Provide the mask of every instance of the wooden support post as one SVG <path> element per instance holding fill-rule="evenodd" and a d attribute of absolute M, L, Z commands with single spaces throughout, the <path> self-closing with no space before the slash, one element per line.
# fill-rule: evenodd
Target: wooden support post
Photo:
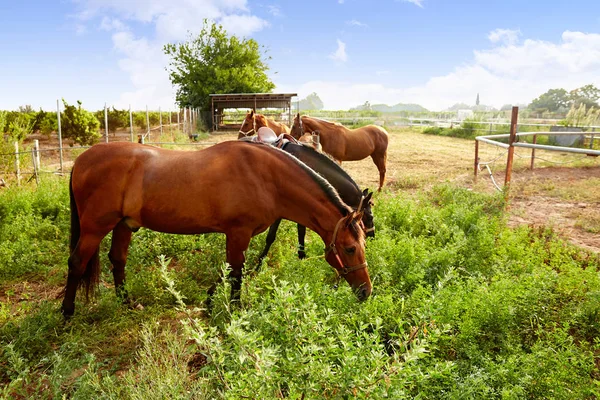
<path fill-rule="evenodd" d="M 532 170 L 534 169 L 535 155 L 535 148 L 532 148 L 530 166 L 530 170 Z M 537 142 L 537 135 L 533 135 L 533 144 L 535 145 Z"/>
<path fill-rule="evenodd" d="M 506 187 L 510 185 L 513 164 L 514 150 L 514 145 L 513 145 L 516 140 L 517 127 L 518 115 L 518 107 L 514 106 L 512 109 L 511 121 L 510 130 L 509 144 L 506 170 L 505 181 L 504 185 Z M 506 195 L 508 198 L 508 188 L 506 188 Z"/>

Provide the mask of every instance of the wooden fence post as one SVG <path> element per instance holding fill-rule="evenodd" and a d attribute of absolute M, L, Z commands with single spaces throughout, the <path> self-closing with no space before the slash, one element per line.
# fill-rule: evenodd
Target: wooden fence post
<path fill-rule="evenodd" d="M 108 115 L 107 106 L 105 102 L 104 108 L 104 112 L 105 128 L 105 142 L 107 143 L 109 142 L 108 131 Z"/>
<path fill-rule="evenodd" d="M 31 150 L 32 156 L 32 161 L 33 165 L 34 175 L 36 181 L 36 185 L 39 186 L 39 178 L 37 160 L 36 150 L 35 148 Z"/>
<path fill-rule="evenodd" d="M 518 107 L 514 106 L 512 109 L 511 121 L 509 143 L 506 172 L 505 179 L 506 195 L 508 198 L 508 187 L 506 187 L 510 185 L 513 163 L 514 151 L 514 143 L 516 139 L 518 115 Z"/>
<path fill-rule="evenodd" d="M 39 143 L 39 140 L 35 139 L 34 142 L 35 157 L 37 164 L 37 166 L 38 170 L 41 166 L 40 151 Z"/>
<path fill-rule="evenodd" d="M 530 169 L 532 170 L 534 169 L 535 155 L 535 148 L 532 148 L 531 156 Z M 534 145 L 537 144 L 537 135 L 533 135 L 533 140 L 532 142 Z"/>
<path fill-rule="evenodd" d="M 59 100 L 57 100 L 57 117 L 58 137 L 59 145 L 60 165 L 60 172 L 63 173 L 63 150 L 62 139 L 61 126 L 60 111 L 60 107 Z"/>
<path fill-rule="evenodd" d="M 134 137 L 133 120 L 131 108 L 131 105 L 129 105 L 129 114 L 130 132 L 130 137 L 132 144 L 134 141 Z"/>
<path fill-rule="evenodd" d="M 479 158 L 478 154 L 479 150 L 479 141 L 475 140 L 475 152 L 474 171 L 474 182 L 478 181 L 477 180 L 479 163 Z"/>

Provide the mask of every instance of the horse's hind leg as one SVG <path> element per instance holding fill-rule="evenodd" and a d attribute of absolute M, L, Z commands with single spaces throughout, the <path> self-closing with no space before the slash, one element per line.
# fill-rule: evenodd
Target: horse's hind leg
<path fill-rule="evenodd" d="M 387 149 L 386 151 L 382 153 L 372 154 L 371 156 L 375 164 L 379 171 L 380 178 L 378 191 L 382 191 L 381 190 L 384 185 L 385 181 L 386 170 L 387 154 Z"/>
<path fill-rule="evenodd" d="M 305 226 L 299 224 L 297 225 L 298 231 L 298 240 L 299 244 L 298 249 L 298 255 L 299 259 L 303 259 L 306 258 L 305 248 L 305 244 L 306 228 Z"/>
<path fill-rule="evenodd" d="M 231 269 L 229 276 L 231 283 L 231 296 L 232 300 L 239 300 L 242 280 L 242 273 L 245 260 L 245 252 L 249 245 L 252 234 L 241 230 L 238 231 L 227 233 L 226 245 L 227 249 L 227 261 L 230 265 Z"/>
<path fill-rule="evenodd" d="M 113 231 L 111 247 L 109 253 L 109 259 L 112 264 L 112 271 L 114 279 L 115 288 L 117 296 L 122 298 L 123 302 L 127 302 L 127 294 L 124 287 L 125 275 L 125 267 L 127 259 L 129 245 L 131 241 L 132 233 L 131 229 L 126 224 L 123 220 L 117 224 Z"/>
<path fill-rule="evenodd" d="M 65 317 L 69 317 L 73 315 L 75 308 L 75 299 L 77 289 L 83 278 L 87 286 L 87 290 L 93 289 L 92 285 L 96 284 L 100 272 L 98 255 L 100 242 L 105 235 L 98 235 L 86 234 L 82 232 L 75 248 L 68 259 L 68 267 L 69 265 L 68 276 L 61 311 Z"/>
<path fill-rule="evenodd" d="M 274 222 L 269 229 L 266 240 L 265 248 L 264 249 L 259 257 L 257 266 L 256 267 L 256 272 L 260 269 L 263 259 L 267 255 L 270 248 L 276 238 L 277 231 L 281 222 L 281 218 Z"/>

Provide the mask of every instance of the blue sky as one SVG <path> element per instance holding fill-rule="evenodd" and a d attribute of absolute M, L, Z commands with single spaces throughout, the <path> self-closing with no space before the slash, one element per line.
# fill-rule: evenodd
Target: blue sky
<path fill-rule="evenodd" d="M 85 108 L 98 109 L 106 102 L 123 108 L 131 104 L 134 109 L 174 107 L 173 90 L 164 69 L 168 61 L 160 50 L 165 43 L 185 40 L 188 32 L 197 32 L 204 18 L 210 18 L 224 25 L 230 33 L 254 38 L 268 49 L 270 74 L 279 91 L 298 93 L 301 98 L 314 91 L 321 97 L 328 109 L 344 109 L 369 101 L 373 103 L 418 103 L 432 110 L 442 110 L 458 102 L 473 103 L 478 92 L 483 103 L 499 107 L 504 104 L 526 103 L 550 88 L 561 87 L 571 89 L 590 83 L 600 86 L 600 1 L 542 1 L 355 0 L 254 1 L 250 0 L 0 0 L 0 109 L 14 109 L 23 104 L 52 109 L 60 96 L 71 102 L 82 100 Z"/>

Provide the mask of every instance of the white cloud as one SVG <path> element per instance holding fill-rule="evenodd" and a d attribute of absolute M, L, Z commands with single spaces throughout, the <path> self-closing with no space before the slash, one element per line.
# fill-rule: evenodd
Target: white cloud
<path fill-rule="evenodd" d="M 143 108 L 146 104 L 153 109 L 161 106 L 165 109 L 174 106 L 174 91 L 164 67 L 168 64 L 168 59 L 163 53 L 162 48 L 165 43 L 186 40 L 189 34 L 198 33 L 205 18 L 221 23 L 230 35 L 247 36 L 268 26 L 268 22 L 250 13 L 246 0 L 172 0 L 168 1 L 160 0 L 78 0 L 79 10 L 77 17 L 80 21 L 86 22 L 101 17 L 100 28 L 112 33 L 112 40 L 115 48 L 122 56 L 118 64 L 120 69 L 128 74 L 135 90 L 122 93 L 119 98 L 112 100 L 117 107 L 127 107 L 130 103 L 133 108 Z M 152 38 L 136 35 L 126 25 L 131 22 L 140 22 L 149 24 L 155 28 Z"/>
<path fill-rule="evenodd" d="M 488 34 L 488 39 L 493 43 L 498 43 L 498 42 L 510 44 L 516 44 L 518 41 L 521 34 L 520 30 L 500 29 L 496 29 Z"/>
<path fill-rule="evenodd" d="M 267 7 L 267 11 L 272 15 L 275 17 L 282 17 L 283 15 L 283 14 L 279 6 L 275 5 L 268 5 Z"/>
<path fill-rule="evenodd" d="M 338 0 L 338 4 L 344 4 L 345 0 Z"/>
<path fill-rule="evenodd" d="M 368 25 L 357 20 L 355 19 L 351 19 L 353 20 L 346 21 L 346 24 L 353 26 L 362 27 L 368 27 Z"/>
<path fill-rule="evenodd" d="M 423 4 L 424 0 L 403 0 L 401 1 L 408 2 L 414 4 L 419 7 L 422 8 L 423 8 Z"/>
<path fill-rule="evenodd" d="M 75 27 L 75 32 L 77 36 L 82 36 L 86 34 L 87 32 L 87 28 L 85 25 L 81 24 L 76 24 Z"/>
<path fill-rule="evenodd" d="M 129 29 L 118 19 L 116 18 L 107 17 L 103 17 L 101 21 L 100 28 L 101 29 L 107 31 L 125 31 Z"/>
<path fill-rule="evenodd" d="M 346 44 L 340 40 L 338 39 L 337 38 L 337 43 L 338 47 L 337 47 L 336 51 L 330 54 L 329 57 L 330 58 L 336 61 L 343 62 L 347 62 Z"/>
<path fill-rule="evenodd" d="M 315 91 L 321 98 L 328 109 L 346 109 L 363 103 L 368 100 L 373 104 L 378 103 L 394 104 L 401 103 L 417 103 L 432 110 L 441 110 L 460 102 L 473 104 L 477 94 L 480 93 L 481 103 L 499 108 L 504 104 L 528 103 L 534 98 L 552 88 L 563 88 L 570 90 L 590 83 L 600 86 L 600 34 L 565 31 L 558 43 L 529 39 L 518 45 L 504 43 L 486 51 L 475 51 L 473 60 L 457 67 L 446 75 L 430 78 L 425 84 L 404 88 L 393 88 L 388 85 L 381 84 L 340 81 L 331 82 L 311 81 L 299 86 L 287 87 L 278 85 L 278 90 L 283 89 L 296 91 L 301 98 Z"/>

